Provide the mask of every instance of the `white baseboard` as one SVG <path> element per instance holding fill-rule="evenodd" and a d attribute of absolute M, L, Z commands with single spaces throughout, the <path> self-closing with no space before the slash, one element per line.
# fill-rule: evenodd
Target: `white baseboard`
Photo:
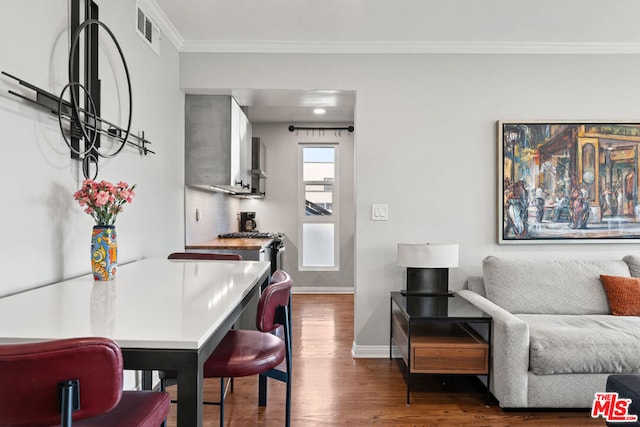
<path fill-rule="evenodd" d="M 357 358 L 389 358 L 389 345 L 384 345 L 368 346 L 358 345 L 354 342 L 352 345 L 352 357 Z M 395 358 L 401 357 L 401 353 L 395 344 L 392 348 L 392 357 Z"/>
<path fill-rule="evenodd" d="M 352 287 L 292 287 L 292 294 L 354 294 L 354 288 Z"/>

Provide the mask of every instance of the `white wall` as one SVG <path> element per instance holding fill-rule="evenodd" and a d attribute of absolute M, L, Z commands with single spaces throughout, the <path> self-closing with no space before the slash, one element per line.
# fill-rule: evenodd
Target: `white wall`
<path fill-rule="evenodd" d="M 266 172 L 268 177 L 265 182 L 267 196 L 263 199 L 249 200 L 241 200 L 241 211 L 256 211 L 257 226 L 260 231 L 283 232 L 286 237 L 283 267 L 292 277 L 296 292 L 325 291 L 329 289 L 334 292 L 353 290 L 354 273 L 354 135 L 343 130 L 339 135 L 332 131 L 317 132 L 307 131 L 290 132 L 287 127 L 292 124 L 296 126 L 345 127 L 352 124 L 338 123 L 307 124 L 301 123 L 255 123 L 252 128 L 253 136 L 260 137 L 266 148 Z M 338 182 L 340 197 L 338 205 L 339 213 L 339 241 L 340 271 L 298 271 L 299 241 L 298 178 L 299 154 L 299 143 L 337 143 L 339 147 L 339 169 Z"/>
<path fill-rule="evenodd" d="M 640 115 L 640 81 L 637 76 L 640 59 L 637 55 L 551 55 L 417 54 L 413 55 L 181 54 L 181 86 L 188 90 L 203 88 L 343 89 L 356 91 L 356 301 L 355 350 L 363 354 L 369 349 L 382 355 L 388 343 L 388 292 L 403 288 L 404 272 L 395 265 L 397 242 L 456 242 L 460 244 L 460 266 L 451 273 L 451 287 L 458 290 L 468 276 L 481 273 L 481 260 L 488 255 L 545 259 L 568 258 L 621 258 L 625 253 L 640 252 L 638 244 L 533 245 L 497 246 L 496 123 L 498 119 L 588 119 L 637 120 Z M 388 222 L 370 222 L 371 203 L 386 203 L 391 207 Z"/>
<path fill-rule="evenodd" d="M 73 194 L 79 187 L 83 178 L 77 162 L 71 160 L 54 116 L 7 93 L 13 90 L 31 97 L 32 93 L 4 76 L 0 78 L 0 124 L 3 153 L 0 157 L 0 177 L 3 184 L 2 208 L 0 212 L 0 222 L 3 226 L 0 254 L 0 295 L 90 272 L 90 237 L 93 220 L 73 201 Z M 134 200 L 117 219 L 120 264 L 144 257 L 165 256 L 171 250 L 184 244 L 183 217 L 184 95 L 178 88 L 178 52 L 166 40 L 162 40 L 161 55 L 157 57 L 135 33 L 135 0 L 106 1 L 99 1 L 100 19 L 110 27 L 121 45 L 131 73 L 133 96 L 133 132 L 144 130 L 156 155 L 142 157 L 131 147 L 112 160 L 100 159 L 99 179 L 138 184 Z M 0 0 L 2 15 L 0 30 L 0 47 L 1 69 L 57 95 L 67 82 L 67 53 L 69 48 L 68 15 L 69 2 L 65 0 Z M 122 66 L 109 37 L 103 33 L 100 40 L 101 59 L 100 74 L 103 81 L 103 117 L 126 126 L 127 102 L 126 83 L 121 74 Z"/>

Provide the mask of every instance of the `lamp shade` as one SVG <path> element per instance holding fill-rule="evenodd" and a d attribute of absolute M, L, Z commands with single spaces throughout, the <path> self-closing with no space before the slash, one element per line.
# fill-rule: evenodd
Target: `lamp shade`
<path fill-rule="evenodd" d="M 420 244 L 412 244 L 398 243 L 397 258 L 397 265 L 402 267 L 423 268 L 446 268 L 458 266 L 458 244 L 432 244 L 428 243 Z"/>

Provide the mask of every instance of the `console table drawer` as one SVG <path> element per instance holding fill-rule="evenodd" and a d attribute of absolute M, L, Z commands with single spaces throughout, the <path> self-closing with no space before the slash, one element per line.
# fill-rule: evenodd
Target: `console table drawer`
<path fill-rule="evenodd" d="M 412 331 L 411 346 L 411 371 L 417 373 L 466 374 L 486 374 L 488 370 L 488 344 L 467 327 L 459 323 L 415 324 Z"/>
<path fill-rule="evenodd" d="M 414 345 L 413 348 L 412 366 L 411 371 L 417 373 L 467 374 L 486 374 L 488 365 L 488 346 L 479 344 L 473 348 L 456 348 L 454 344 L 446 347 L 434 346 L 424 346 Z"/>

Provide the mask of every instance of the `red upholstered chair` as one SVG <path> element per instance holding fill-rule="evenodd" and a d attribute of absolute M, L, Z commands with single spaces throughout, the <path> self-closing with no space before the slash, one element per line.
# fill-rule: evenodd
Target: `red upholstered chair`
<path fill-rule="evenodd" d="M 121 350 L 113 341 L 105 338 L 74 338 L 33 343 L 0 345 L 0 426 L 50 426 L 55 425 L 72 426 L 113 427 L 158 427 L 170 412 L 170 396 L 164 392 L 122 391 L 123 365 Z"/>
<path fill-rule="evenodd" d="M 240 261 L 242 260 L 242 256 L 238 254 L 206 253 L 184 252 L 177 252 L 169 255 L 167 259 L 174 259 L 197 260 L 233 260 Z"/>
<path fill-rule="evenodd" d="M 225 390 L 224 379 L 258 374 L 276 379 L 286 383 L 286 398 L 285 421 L 286 426 L 290 426 L 291 384 L 291 320 L 289 314 L 289 308 L 292 284 L 290 276 L 282 270 L 277 270 L 272 276 L 270 284 L 263 290 L 258 304 L 256 320 L 256 330 L 243 330 L 233 329 L 228 332 L 218 346 L 204 364 L 204 378 L 221 378 L 220 402 L 203 402 L 220 405 L 220 426 L 224 426 L 224 402 Z M 283 339 L 273 333 L 281 327 L 283 328 Z M 162 390 L 164 386 L 165 376 L 161 385 Z M 284 361 L 284 370 L 280 369 Z"/>

